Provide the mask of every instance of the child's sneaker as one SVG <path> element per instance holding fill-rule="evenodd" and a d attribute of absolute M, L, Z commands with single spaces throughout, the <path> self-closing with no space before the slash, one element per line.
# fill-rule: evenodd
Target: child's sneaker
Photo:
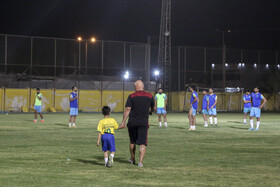
<path fill-rule="evenodd" d="M 114 163 L 113 160 L 113 158 L 110 154 L 109 158 L 108 163 L 107 162 L 108 167 L 112 167 Z"/>
<path fill-rule="evenodd" d="M 143 164 L 142 163 L 138 163 L 138 167 L 143 167 Z"/>
<path fill-rule="evenodd" d="M 45 120 L 43 119 L 39 122 L 45 122 Z"/>
<path fill-rule="evenodd" d="M 37 120 L 33 120 L 34 123 L 37 123 Z"/>

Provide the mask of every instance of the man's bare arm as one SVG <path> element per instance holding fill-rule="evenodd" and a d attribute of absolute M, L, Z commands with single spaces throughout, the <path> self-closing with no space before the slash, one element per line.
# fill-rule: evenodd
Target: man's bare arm
<path fill-rule="evenodd" d="M 125 128 L 125 124 L 128 117 L 130 113 L 131 109 L 131 107 L 126 107 L 124 112 L 123 117 L 122 124 L 121 122 L 120 128 Z"/>

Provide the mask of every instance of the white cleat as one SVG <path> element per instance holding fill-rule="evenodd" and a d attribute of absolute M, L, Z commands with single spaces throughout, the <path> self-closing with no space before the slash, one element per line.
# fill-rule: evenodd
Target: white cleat
<path fill-rule="evenodd" d="M 204 127 L 208 127 L 208 125 L 204 125 Z"/>

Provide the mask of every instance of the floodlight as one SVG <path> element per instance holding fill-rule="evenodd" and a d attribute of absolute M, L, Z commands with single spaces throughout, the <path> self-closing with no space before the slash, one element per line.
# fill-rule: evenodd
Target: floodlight
<path fill-rule="evenodd" d="M 242 63 L 241 66 L 244 67 L 245 67 L 245 63 Z"/>
<path fill-rule="evenodd" d="M 277 68 L 278 69 L 280 69 L 280 65 L 278 63 Z"/>
<path fill-rule="evenodd" d="M 159 76 L 160 72 L 157 70 L 155 70 L 154 73 L 155 76 Z"/>
<path fill-rule="evenodd" d="M 96 43 L 96 38 L 94 37 L 92 37 L 90 41 L 94 43 L 95 41 Z"/>
<path fill-rule="evenodd" d="M 229 66 L 228 63 L 225 63 L 225 67 L 228 67 Z"/>
<path fill-rule="evenodd" d="M 256 63 L 252 66 L 255 68 L 257 68 L 257 64 Z"/>
<path fill-rule="evenodd" d="M 125 80 L 129 79 L 129 72 L 127 70 L 124 75 L 123 76 L 123 77 Z"/>
<path fill-rule="evenodd" d="M 77 39 L 78 41 L 82 41 L 82 37 L 78 37 Z"/>
<path fill-rule="evenodd" d="M 266 69 L 269 69 L 269 64 L 266 64 L 265 68 L 266 66 Z"/>
<path fill-rule="evenodd" d="M 214 63 L 211 65 L 212 69 L 216 68 L 215 67 L 215 64 Z"/>
<path fill-rule="evenodd" d="M 126 80 L 129 78 L 129 74 L 125 74 L 124 76 L 124 80 L 125 78 Z"/>

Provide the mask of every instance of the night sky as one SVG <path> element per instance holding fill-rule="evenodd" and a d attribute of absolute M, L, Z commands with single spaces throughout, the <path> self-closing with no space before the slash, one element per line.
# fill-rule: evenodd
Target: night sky
<path fill-rule="evenodd" d="M 159 36 L 160 20 L 161 0 L 0 0 L 0 33 L 7 34 L 29 35 L 44 36 L 67 38 L 75 38 L 79 35 L 86 37 L 93 35 L 102 40 L 117 40 L 122 41 L 147 42 L 147 36 Z M 221 46 L 222 40 L 222 35 L 215 30 L 224 30 L 231 29 L 231 32 L 226 34 L 226 46 L 233 48 L 278 49 L 280 49 L 280 0 L 172 0 L 172 41 L 173 45 L 215 46 Z"/>

